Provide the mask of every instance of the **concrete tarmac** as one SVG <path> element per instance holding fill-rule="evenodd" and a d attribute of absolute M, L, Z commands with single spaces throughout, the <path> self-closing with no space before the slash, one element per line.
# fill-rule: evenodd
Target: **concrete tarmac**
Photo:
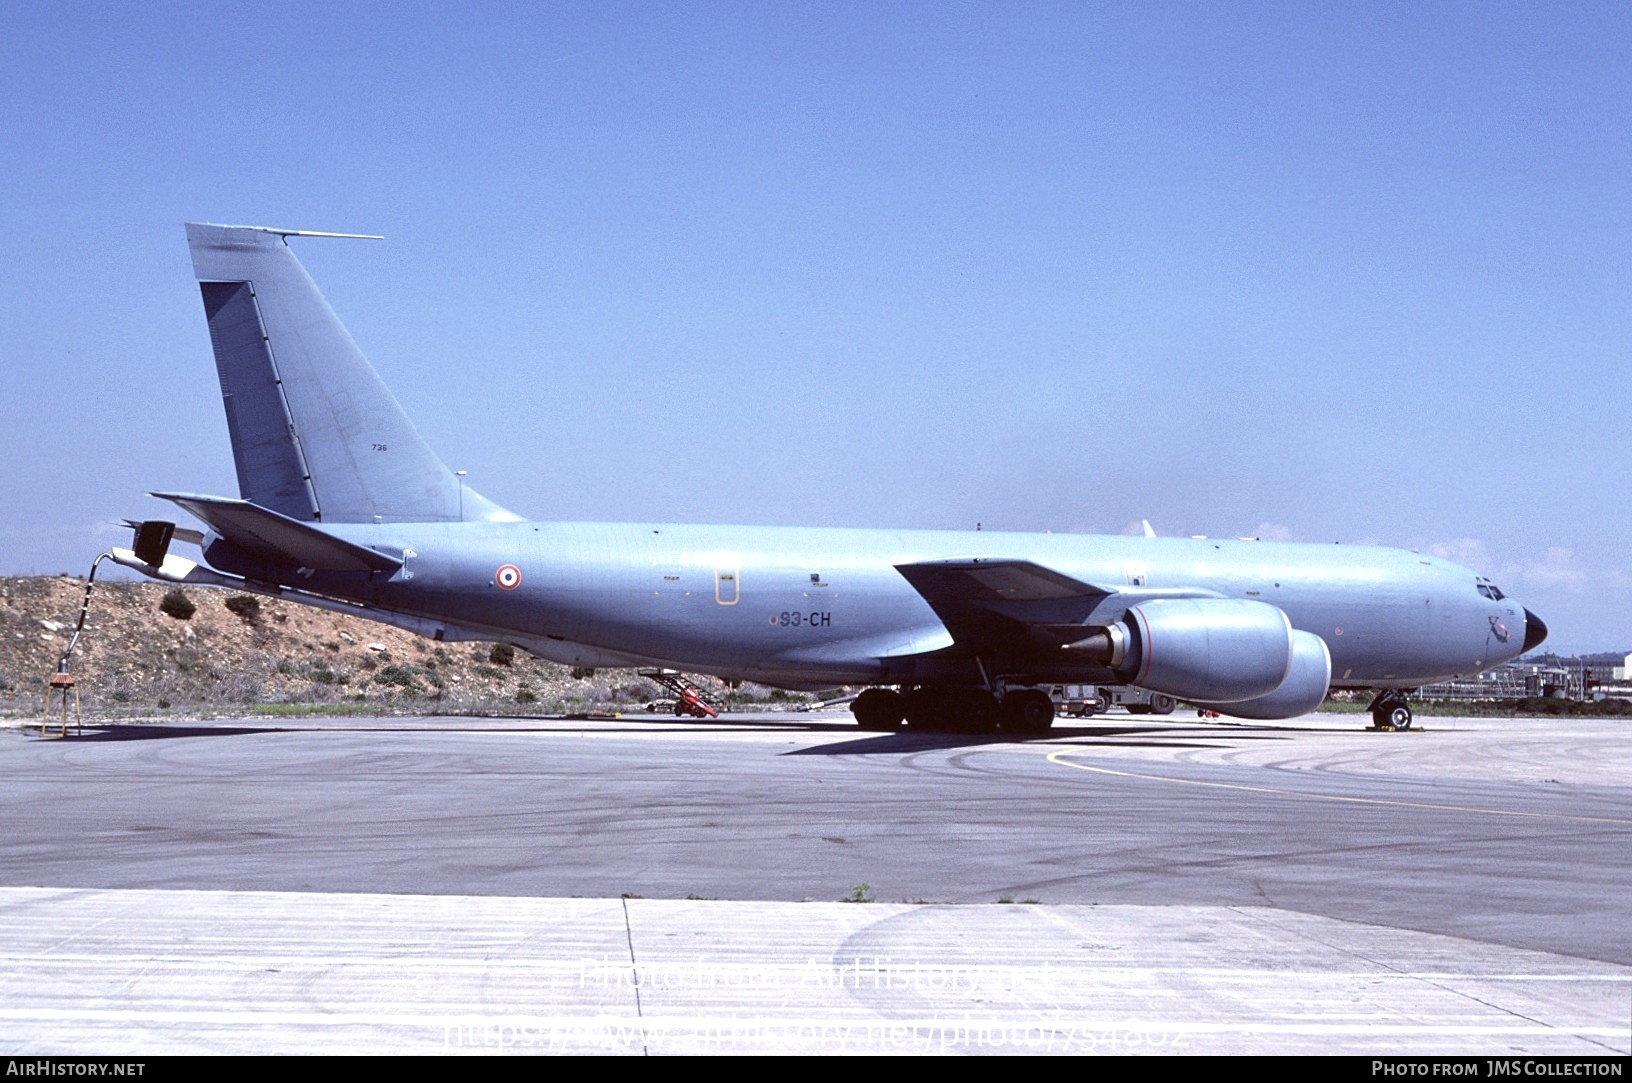
<path fill-rule="evenodd" d="M 0 1049 L 18 1054 L 300 1051 L 907 1052 L 1624 1054 L 1632 1050 L 1632 722 L 1425 719 L 1425 733 L 1365 733 L 1358 715 L 1252 725 L 1106 716 L 1032 740 L 859 732 L 841 716 L 774 714 L 709 722 L 408 719 L 131 724 L 45 741 L 31 728 L 0 735 L 5 841 L 0 847 Z"/>

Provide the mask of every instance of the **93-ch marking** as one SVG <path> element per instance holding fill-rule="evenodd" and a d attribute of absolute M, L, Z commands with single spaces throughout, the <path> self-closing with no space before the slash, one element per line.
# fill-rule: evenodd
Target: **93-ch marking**
<path fill-rule="evenodd" d="M 789 627 L 830 627 L 832 615 L 830 611 L 813 611 L 809 612 L 791 611 L 785 611 L 771 617 L 769 622 L 772 626 Z"/>

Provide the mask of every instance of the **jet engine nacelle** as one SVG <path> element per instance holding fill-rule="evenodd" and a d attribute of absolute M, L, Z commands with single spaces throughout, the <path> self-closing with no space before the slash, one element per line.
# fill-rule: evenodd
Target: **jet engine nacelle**
<path fill-rule="evenodd" d="M 1227 703 L 1217 702 L 1195 704 L 1238 718 L 1264 720 L 1293 718 L 1316 710 L 1324 700 L 1329 689 L 1331 674 L 1331 660 L 1327 644 L 1318 636 L 1302 630 L 1292 630 L 1292 659 L 1290 671 L 1280 687 L 1268 695 L 1240 702 Z"/>
<path fill-rule="evenodd" d="M 1195 703 L 1230 704 L 1269 697 L 1281 687 L 1293 666 L 1293 630 L 1286 614 L 1268 603 L 1239 599 L 1160 599 L 1136 605 L 1127 611 L 1123 624 L 1129 634 L 1123 670 L 1129 683 Z"/>

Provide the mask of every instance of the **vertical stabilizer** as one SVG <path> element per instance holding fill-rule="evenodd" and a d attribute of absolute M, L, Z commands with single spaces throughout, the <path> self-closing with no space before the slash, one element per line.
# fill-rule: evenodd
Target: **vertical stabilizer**
<path fill-rule="evenodd" d="M 188 242 L 205 307 L 243 499 L 298 520 L 332 522 L 417 522 L 517 518 L 466 487 L 426 445 L 288 247 L 286 237 L 298 231 L 188 223 Z"/>

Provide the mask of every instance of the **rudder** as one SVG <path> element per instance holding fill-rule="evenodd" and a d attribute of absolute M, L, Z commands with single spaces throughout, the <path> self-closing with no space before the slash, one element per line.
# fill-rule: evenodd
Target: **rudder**
<path fill-rule="evenodd" d="M 302 522 L 420 522 L 516 518 L 466 487 L 427 446 L 286 244 L 298 231 L 188 223 L 188 241 L 205 308 L 243 499 Z"/>

